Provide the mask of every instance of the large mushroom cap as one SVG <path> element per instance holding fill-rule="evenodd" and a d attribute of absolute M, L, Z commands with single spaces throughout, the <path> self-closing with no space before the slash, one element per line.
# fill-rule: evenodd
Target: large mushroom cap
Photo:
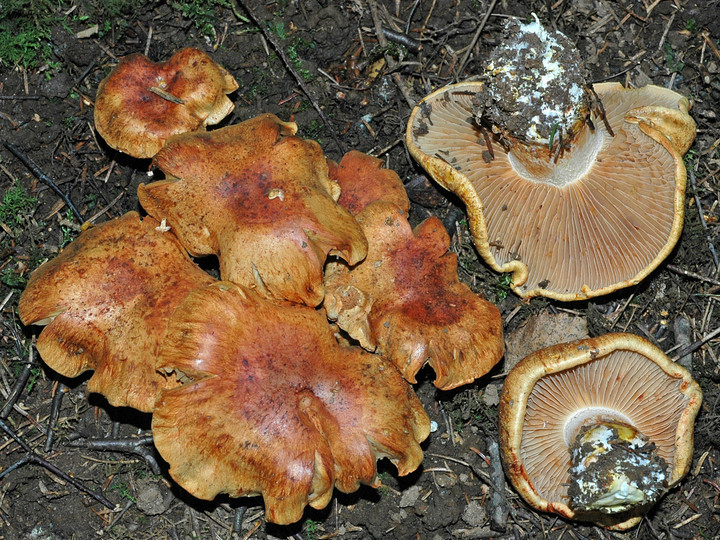
<path fill-rule="evenodd" d="M 218 123 L 232 111 L 234 104 L 225 96 L 238 88 L 237 82 L 226 70 L 216 63 L 203 51 L 193 48 L 186 48 L 176 52 L 167 62 L 155 63 L 142 54 L 136 53 L 122 58 L 111 74 L 100 83 L 97 93 L 94 113 L 96 129 L 111 147 L 138 158 L 149 158 L 156 154 L 170 136 Z"/>
<path fill-rule="evenodd" d="M 501 317 L 498 308 L 477 294 L 457 278 L 457 254 L 448 251 L 450 239 L 441 221 L 432 216 L 413 229 L 400 209 L 392 203 L 377 202 L 368 206 L 356 217 L 369 241 L 368 257 L 352 269 L 341 263 L 329 264 L 325 275 L 326 292 L 325 305 L 331 319 L 369 350 L 375 350 L 391 359 L 408 381 L 415 382 L 415 375 L 428 362 L 436 373 L 435 386 L 447 390 L 469 383 L 490 371 L 503 355 L 504 347 Z"/>
<path fill-rule="evenodd" d="M 330 318 L 368 350 L 376 351 L 390 359 L 408 381 L 415 382 L 415 375 L 428 362 L 436 373 L 435 385 L 442 389 L 451 389 L 470 382 L 487 373 L 502 357 L 505 348 L 499 309 L 458 280 L 456 254 L 449 251 L 450 239 L 441 222 L 433 216 L 413 229 L 406 218 L 410 203 L 396 172 L 381 167 L 381 161 L 359 152 L 349 152 L 331 173 L 341 187 L 340 203 L 353 212 L 368 241 L 368 256 L 353 268 L 340 262 L 328 263 L 325 274 L 326 297 L 324 303 Z"/>
<path fill-rule="evenodd" d="M 344 492 L 356 491 L 360 483 L 376 484 L 376 460 L 387 456 L 404 475 L 418 467 L 423 455 L 418 443 L 429 435 L 429 419 L 411 388 L 389 363 L 358 348 L 342 347 L 336 342 L 323 311 L 300 305 L 265 300 L 252 291 L 224 281 L 191 293 L 173 315 L 166 343 L 158 363 L 159 369 L 176 372 L 184 384 L 161 394 L 152 418 L 155 446 L 170 465 L 170 474 L 183 487 L 198 498 L 209 499 L 222 492 L 234 496 L 261 494 L 265 500 L 267 521 L 284 524 L 299 520 L 306 504 L 320 509 L 328 503 L 334 485 Z"/>
<path fill-rule="evenodd" d="M 37 349 L 47 365 L 64 376 L 74 377 L 88 370 L 96 370 L 88 382 L 88 390 L 103 394 L 111 405 L 132 407 L 150 413 L 161 389 L 175 384 L 155 370 L 155 361 L 167 328 L 167 320 L 175 307 L 190 290 L 210 283 L 214 280 L 195 266 L 174 236 L 157 230 L 159 223 L 148 217 L 141 221 L 137 213 L 131 212 L 124 216 L 87 230 L 56 257 L 39 267 L 32 275 L 19 303 L 19 314 L 24 324 L 46 325 L 37 340 Z"/>
<path fill-rule="evenodd" d="M 642 517 L 632 511 L 611 516 L 576 512 L 568 506 L 568 492 L 571 443 L 584 426 L 603 421 L 629 424 L 650 439 L 659 455 L 668 465 L 666 476 L 667 488 L 677 484 L 689 470 L 692 456 L 694 419 L 700 407 L 702 396 L 700 389 L 687 370 L 673 362 L 654 345 L 634 335 L 620 333 L 562 344 L 535 352 L 518 363 L 507 376 L 502 392 L 499 413 L 501 451 L 507 474 L 517 490 L 529 504 L 539 510 L 553 512 L 568 518 L 589 520 L 620 530 L 635 526 Z"/>
<path fill-rule="evenodd" d="M 444 87 L 425 98 L 411 115 L 405 139 L 411 153 L 442 186 L 458 194 L 466 204 L 471 229 L 479 253 L 494 270 L 513 273 L 513 289 L 523 297 L 542 295 L 561 300 L 576 300 L 600 295 L 640 282 L 669 254 L 679 237 L 683 221 L 686 174 L 682 157 L 694 138 L 695 124 L 688 114 L 689 101 L 675 92 L 654 86 L 628 90 L 617 83 L 598 84 L 593 87 L 603 104 L 608 122 L 615 136 L 611 136 L 601 118 L 593 118 L 594 131 L 588 123 L 554 163 L 548 148 L 518 144 L 507 151 L 502 140 L 482 132 L 473 119 L 473 97 L 484 88 L 482 83 L 467 82 Z M 486 134 L 494 155 L 492 159 L 489 154 Z"/>
<path fill-rule="evenodd" d="M 351 214 L 335 202 L 340 194 L 339 186 L 329 178 L 327 161 L 317 143 L 295 137 L 296 124 L 281 122 L 275 115 L 265 114 L 248 121 L 209 132 L 184 134 L 171 138 L 153 160 L 166 174 L 169 179 L 138 187 L 138 195 L 142 206 L 157 219 L 165 219 L 189 251 L 195 255 L 218 254 L 222 279 L 258 289 L 263 295 L 313 305 L 319 304 L 323 299 L 322 270 L 328 253 L 336 254 L 353 264 L 365 257 L 367 246 L 365 237 Z"/>

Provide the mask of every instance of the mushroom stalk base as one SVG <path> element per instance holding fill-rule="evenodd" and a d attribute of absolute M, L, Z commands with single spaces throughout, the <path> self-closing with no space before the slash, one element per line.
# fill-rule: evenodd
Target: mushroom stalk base
<path fill-rule="evenodd" d="M 583 427 L 570 448 L 572 464 L 569 473 L 571 480 L 568 488 L 569 506 L 575 510 L 583 512 L 597 511 L 609 514 L 624 512 L 639 506 L 653 504 L 666 490 L 667 480 L 666 476 L 667 464 L 657 453 L 654 444 L 631 425 L 616 421 L 603 421 Z"/>

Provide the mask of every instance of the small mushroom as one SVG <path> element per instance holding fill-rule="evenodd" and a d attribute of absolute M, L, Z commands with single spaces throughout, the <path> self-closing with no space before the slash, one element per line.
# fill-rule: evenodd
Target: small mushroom
<path fill-rule="evenodd" d="M 501 452 L 507 474 L 518 492 L 534 508 L 568 518 L 594 522 L 616 530 L 624 530 L 634 526 L 662 494 L 679 482 L 689 470 L 693 445 L 693 424 L 702 400 L 700 388 L 687 370 L 671 361 L 662 351 L 647 341 L 634 335 L 619 333 L 562 344 L 537 351 L 521 361 L 508 374 L 502 392 L 499 410 Z"/>
<path fill-rule="evenodd" d="M 19 302 L 19 313 L 23 324 L 45 325 L 37 341 L 37 350 L 50 368 L 67 377 L 75 377 L 88 370 L 96 371 L 88 381 L 88 391 L 102 393 L 111 405 L 132 407 L 150 413 L 160 390 L 176 383 L 155 370 L 155 362 L 167 329 L 167 320 L 174 309 L 189 291 L 215 280 L 194 265 L 174 235 L 157 231 L 160 224 L 149 216 L 142 220 L 135 211 L 123 216 L 86 230 L 55 258 L 43 264 L 32 274 Z"/>
<path fill-rule="evenodd" d="M 352 215 L 336 202 L 341 190 L 328 176 L 327 162 L 318 144 L 295 136 L 297 125 L 280 121 L 272 114 L 265 114 L 242 123 L 207 132 L 174 136 L 154 158 L 154 164 L 165 172 L 167 179 L 138 187 L 139 201 L 149 214 L 168 223 L 192 255 L 218 254 L 221 278 L 256 289 L 265 296 L 318 306 L 324 295 L 322 280 L 323 266 L 328 254 L 338 255 L 353 265 L 366 256 L 366 239 Z"/>
<path fill-rule="evenodd" d="M 495 271 L 513 273 L 512 289 L 523 297 L 542 296 L 568 301 L 598 296 L 638 283 L 660 264 L 677 242 L 683 225 L 686 172 L 682 158 L 695 137 L 695 123 L 688 114 L 689 100 L 674 92 L 654 85 L 632 90 L 615 83 L 596 84 L 588 91 L 572 75 L 577 64 L 565 62 L 570 55 L 556 44 L 548 50 L 527 45 L 544 33 L 536 29 L 519 46 L 502 46 L 506 54 L 516 55 L 518 64 L 508 69 L 509 58 L 491 65 L 481 81 L 452 84 L 430 94 L 412 111 L 406 134 L 407 148 L 437 182 L 460 197 L 466 205 L 471 231 L 480 254 Z M 555 107 L 560 114 L 544 114 Z M 564 88 L 557 77 L 568 79 Z M 531 104 L 538 114 L 525 110 Z"/>
<path fill-rule="evenodd" d="M 156 447 L 170 466 L 170 476 L 194 496 L 208 500 L 223 492 L 233 497 L 262 494 L 265 502 L 267 521 L 284 525 L 299 520 L 306 505 L 323 509 L 331 498 L 334 485 L 343 492 L 353 492 L 362 484 L 379 485 L 375 461 L 383 457 L 391 459 L 402 476 L 418 468 L 423 456 L 419 443 L 429 435 L 429 420 L 414 392 L 390 363 L 359 348 L 341 346 L 336 341 L 323 311 L 301 305 L 264 299 L 253 291 L 224 281 L 192 292 L 174 313 L 157 368 L 176 373 L 184 385 L 163 392 L 154 411 L 152 426 Z"/>
<path fill-rule="evenodd" d="M 234 105 L 226 95 L 237 89 L 238 85 L 234 78 L 203 51 L 193 48 L 186 48 L 177 52 L 166 62 L 156 63 L 138 52 L 122 58 L 117 66 L 99 85 L 96 98 L 94 115 L 96 128 L 109 146 L 138 158 L 149 158 L 156 154 L 170 136 L 199 129 L 208 125 L 217 124 L 233 110 Z"/>
<path fill-rule="evenodd" d="M 428 362 L 436 373 L 435 385 L 442 389 L 450 389 L 470 382 L 487 373 L 502 357 L 504 349 L 502 326 L 499 310 L 460 281 L 457 274 L 457 254 L 448 251 L 451 240 L 438 218 L 431 217 L 413 229 L 406 218 L 407 198 L 396 173 L 379 167 L 380 161 L 355 151 L 344 156 L 334 174 L 342 190 L 341 200 L 353 211 L 368 240 L 368 256 L 354 267 L 340 262 L 328 263 L 325 273 L 326 298 L 324 303 L 330 318 L 368 350 L 376 351 L 390 359 L 408 381 L 415 382 L 415 375 Z M 404 204 L 403 208 L 385 198 Z"/>

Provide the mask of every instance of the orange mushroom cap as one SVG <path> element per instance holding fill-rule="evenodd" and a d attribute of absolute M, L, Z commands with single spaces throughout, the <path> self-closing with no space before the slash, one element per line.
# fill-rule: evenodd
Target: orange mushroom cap
<path fill-rule="evenodd" d="M 575 300 L 598 296 L 639 282 L 661 263 L 677 242 L 683 223 L 686 173 L 682 158 L 695 137 L 695 124 L 688 114 L 689 100 L 674 92 L 655 86 L 629 90 L 614 82 L 594 85 L 615 136 L 611 136 L 600 117 L 584 127 L 555 163 L 547 147 L 511 143 L 508 152 L 495 134 L 490 142 L 495 157 L 489 160 L 485 136 L 473 120 L 472 97 L 483 89 L 483 83 L 467 82 L 446 87 L 427 96 L 411 115 L 405 139 L 410 152 L 441 185 L 459 195 L 466 205 L 471 229 L 479 253 L 494 270 L 513 273 L 513 290 L 523 297 L 542 295 L 560 300 Z"/>
<path fill-rule="evenodd" d="M 122 58 L 117 66 L 99 85 L 96 98 L 94 115 L 96 128 L 109 146 L 138 158 L 149 158 L 156 154 L 170 136 L 218 123 L 233 110 L 234 104 L 225 96 L 238 88 L 237 82 L 226 70 L 216 63 L 203 51 L 193 48 L 186 48 L 177 52 L 166 62 L 156 63 L 138 52 Z"/>
<path fill-rule="evenodd" d="M 153 160 L 166 174 L 169 179 L 138 187 L 138 195 L 142 206 L 157 219 L 165 219 L 192 255 L 218 254 L 222 279 L 255 288 L 266 296 L 314 305 L 319 304 L 323 299 L 322 270 L 328 253 L 338 255 L 353 265 L 364 257 L 366 253 L 366 240 L 352 215 L 338 204 L 339 186 L 328 178 L 328 164 L 318 144 L 295 136 L 296 124 L 281 122 L 275 115 L 265 114 L 239 124 L 204 133 L 191 133 L 172 137 Z"/>
<path fill-rule="evenodd" d="M 619 333 L 557 345 L 535 352 L 524 359 L 509 372 L 502 391 L 499 409 L 500 445 L 506 473 L 521 496 L 535 509 L 556 513 L 567 518 L 592 521 L 617 530 L 624 530 L 637 524 L 646 508 L 613 515 L 575 511 L 568 506 L 569 469 L 571 462 L 569 446 L 583 427 L 601 421 L 619 422 L 632 426 L 654 443 L 658 454 L 668 464 L 667 479 L 668 488 L 677 484 L 689 470 L 692 457 L 694 420 L 700 408 L 702 397 L 701 390 L 688 371 L 670 360 L 662 351 L 647 341 L 634 335 Z"/>
<path fill-rule="evenodd" d="M 401 179 L 395 171 L 384 168 L 382 160 L 356 150 L 346 152 L 339 164 L 330 163 L 330 178 L 337 182 L 341 189 L 338 203 L 355 215 L 359 213 L 368 205 L 374 202 L 381 201 L 395 203 L 406 215 L 410 209 L 410 201 Z"/>
<path fill-rule="evenodd" d="M 368 239 L 368 254 L 365 260 L 353 267 L 340 263 L 328 263 L 325 275 L 326 296 L 324 304 L 332 320 L 365 348 L 387 356 L 409 382 L 415 382 L 415 375 L 427 361 L 436 373 L 435 385 L 442 389 L 450 389 L 471 382 L 489 371 L 502 358 L 504 347 L 501 317 L 498 308 L 470 290 L 457 276 L 457 255 L 448 251 L 451 240 L 438 218 L 428 218 L 413 230 L 406 218 L 404 210 L 392 202 L 371 200 L 387 192 L 389 199 L 403 199 L 395 194 L 399 192 L 377 187 L 395 183 L 389 178 L 399 179 L 394 172 L 379 168 L 378 160 L 359 153 L 348 153 L 342 160 L 336 174 L 343 194 L 359 212 L 356 217 Z"/>
<path fill-rule="evenodd" d="M 377 485 L 376 460 L 388 456 L 403 476 L 418 467 L 423 456 L 418 443 L 429 435 L 429 419 L 411 388 L 387 361 L 358 349 L 338 345 L 322 311 L 301 305 L 265 300 L 252 291 L 225 281 L 192 292 L 175 312 L 157 368 L 178 374 L 184 386 L 163 392 L 154 411 L 152 428 L 156 447 L 170 466 L 170 475 L 191 494 L 207 500 L 221 493 L 237 496 L 263 494 L 267 521 L 284 524 L 299 520 L 306 504 L 320 509 L 329 503 L 334 485 L 346 493 L 356 490 L 361 483 Z"/>
<path fill-rule="evenodd" d="M 64 376 L 74 377 L 88 370 L 96 370 L 88 382 L 88 390 L 103 394 L 111 405 L 132 407 L 150 413 L 161 389 L 176 384 L 155 370 L 155 361 L 167 329 L 167 320 L 176 306 L 191 289 L 211 283 L 213 279 L 195 266 L 174 236 L 157 230 L 158 222 L 148 217 L 140 221 L 137 212 L 130 212 L 123 216 L 86 230 L 55 258 L 43 264 L 32 274 L 19 303 L 19 315 L 24 324 L 46 325 L 37 340 L 37 349 L 47 365 Z"/>

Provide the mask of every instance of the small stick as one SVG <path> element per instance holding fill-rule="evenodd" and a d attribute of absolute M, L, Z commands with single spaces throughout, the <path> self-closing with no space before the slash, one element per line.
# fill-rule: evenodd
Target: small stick
<path fill-rule="evenodd" d="M 490 528 L 495 531 L 500 532 L 504 532 L 507 527 L 507 522 L 508 510 L 506 501 L 504 496 L 505 478 L 501 462 L 498 442 L 493 439 L 488 439 L 488 452 L 490 459 L 490 473 L 493 483 L 497 487 L 493 491 L 491 497 Z"/>
<path fill-rule="evenodd" d="M 101 494 L 94 491 L 88 488 L 81 482 L 66 473 L 48 461 L 36 454 L 33 449 L 14 432 L 4 421 L 0 420 L 0 428 L 14 440 L 28 454 L 22 464 L 33 463 L 40 465 L 62 479 L 95 499 L 109 509 L 114 510 L 115 506 Z M 4 477 L 8 471 L 7 469 L 0 473 L 0 478 Z M 15 464 L 19 467 L 21 465 Z"/>
<path fill-rule="evenodd" d="M 701 281 L 709 283 L 716 286 L 720 286 L 720 280 L 714 279 L 679 267 L 675 265 L 668 264 L 666 267 L 669 270 L 677 274 L 683 275 Z"/>
<path fill-rule="evenodd" d="M 421 43 L 410 36 L 404 33 L 396 32 L 393 30 L 382 27 L 382 31 L 386 38 L 391 41 L 397 43 L 406 47 L 410 52 L 416 53 L 420 51 L 422 47 Z"/>
<path fill-rule="evenodd" d="M 81 214 L 72 202 L 68 195 L 63 192 L 36 164 L 25 155 L 13 144 L 6 141 L 2 144 L 16 157 L 40 180 L 53 190 L 65 203 L 72 212 L 76 220 L 81 224 L 83 223 Z"/>
<path fill-rule="evenodd" d="M 33 347 L 31 346 L 30 348 L 28 361 L 23 368 L 7 399 L 5 404 L 0 412 L 0 419 L 6 419 L 10 413 L 23 391 L 31 374 L 31 371 L 34 365 L 34 360 Z"/>
<path fill-rule="evenodd" d="M 153 441 L 152 435 L 138 438 L 98 439 L 87 439 L 84 441 L 72 441 L 66 444 L 71 447 L 87 448 L 99 451 L 122 452 L 135 454 L 143 457 L 153 473 L 154 474 L 161 474 L 160 468 L 151 448 Z"/>
<path fill-rule="evenodd" d="M 393 80 L 405 99 L 411 109 L 415 107 L 415 101 L 410 95 L 408 89 L 401 79 L 400 74 L 394 71 L 397 66 L 393 58 L 386 52 L 384 55 L 385 60 L 392 73 Z M 368 4 L 370 8 L 370 12 L 375 26 L 376 36 L 380 45 L 383 49 L 387 48 L 388 43 L 382 28 L 377 5 L 374 0 L 368 0 Z"/>
<path fill-rule="evenodd" d="M 720 266 L 720 262 L 712 240 L 708 233 L 708 229 L 701 201 L 697 193 L 697 185 L 693 167 L 688 167 L 687 171 L 690 182 L 693 189 L 694 197 L 697 209 L 699 214 L 701 226 L 706 234 L 705 234 L 713 260 L 716 269 Z"/>
<path fill-rule="evenodd" d="M 708 341 L 714 338 L 720 334 L 720 326 L 705 336 L 701 339 L 685 347 L 680 348 L 676 353 L 671 359 L 676 362 L 681 358 L 692 353 L 698 349 L 702 346 Z"/>
<path fill-rule="evenodd" d="M 341 153 L 345 155 L 346 151 L 344 144 L 341 141 L 321 108 L 310 92 L 303 78 L 297 72 L 294 68 L 284 49 L 280 45 L 275 38 L 260 21 L 249 4 L 248 0 L 237 0 L 246 12 L 251 20 L 258 28 L 266 40 L 270 42 L 276 52 L 280 57 L 287 70 L 292 74 L 302 91 L 310 101 L 324 123 Z"/>
<path fill-rule="evenodd" d="M 40 99 L 41 96 L 37 95 L 0 95 L 0 100 L 35 100 Z"/>
<path fill-rule="evenodd" d="M 46 441 L 44 447 L 44 452 L 49 453 L 52 448 L 54 440 L 54 430 L 57 424 L 57 422 L 64 395 L 68 392 L 68 387 L 62 382 L 58 381 L 55 386 L 55 392 L 52 398 L 51 408 L 46 436 Z"/>
<path fill-rule="evenodd" d="M 483 30 L 498 0 L 492 0 L 492 1 L 488 8 L 469 45 L 464 55 L 456 73 L 457 73 L 456 79 L 458 79 L 467 64 L 469 57 Z"/>

